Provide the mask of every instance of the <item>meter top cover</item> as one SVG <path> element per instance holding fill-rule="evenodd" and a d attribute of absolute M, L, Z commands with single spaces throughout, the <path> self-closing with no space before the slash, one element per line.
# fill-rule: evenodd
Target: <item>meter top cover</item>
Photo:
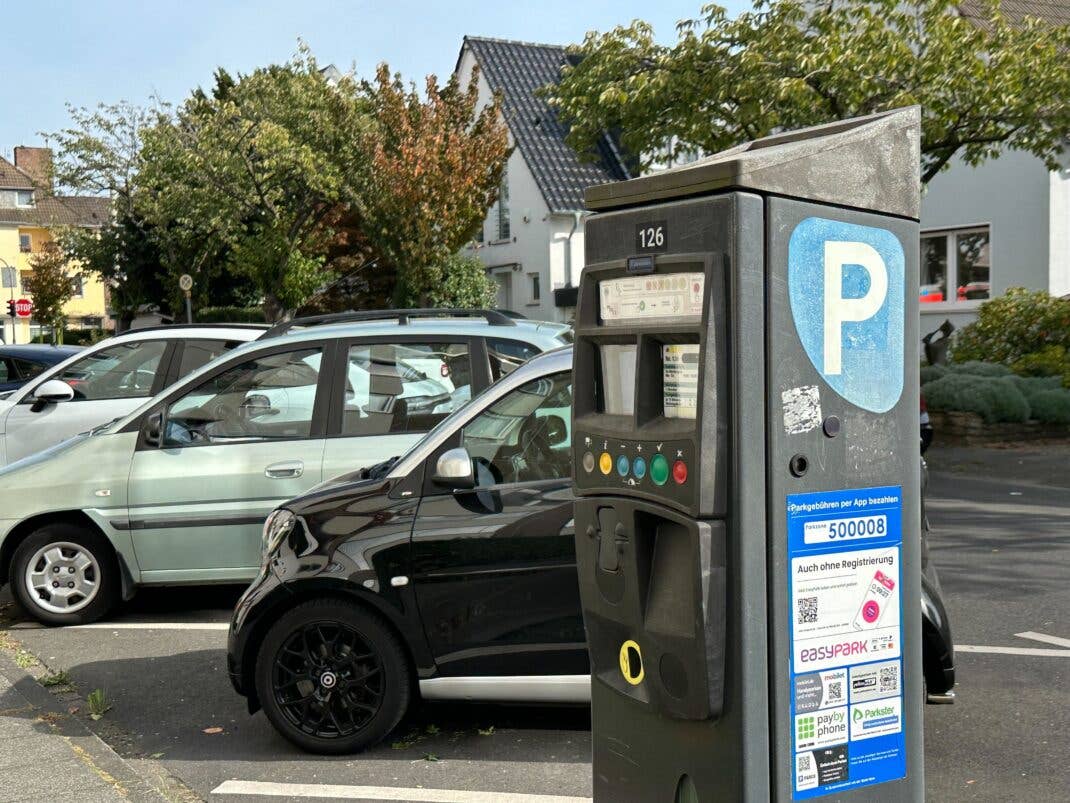
<path fill-rule="evenodd" d="M 585 194 L 587 207 L 598 211 L 729 189 L 750 190 L 881 212 L 915 220 L 919 218 L 920 107 L 913 107 L 845 120 L 758 139 L 688 164 L 631 180 L 590 187 Z"/>

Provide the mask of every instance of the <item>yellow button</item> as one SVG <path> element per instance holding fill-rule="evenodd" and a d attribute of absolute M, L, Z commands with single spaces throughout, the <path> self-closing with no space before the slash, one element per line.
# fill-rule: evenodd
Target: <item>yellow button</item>
<path fill-rule="evenodd" d="M 613 462 L 612 458 L 608 452 L 603 452 L 599 459 L 599 468 L 604 475 L 609 475 L 613 467 Z"/>
<path fill-rule="evenodd" d="M 633 640 L 627 640 L 621 646 L 619 653 L 619 662 L 622 675 L 630 685 L 638 685 L 643 681 L 645 674 L 639 644 Z"/>

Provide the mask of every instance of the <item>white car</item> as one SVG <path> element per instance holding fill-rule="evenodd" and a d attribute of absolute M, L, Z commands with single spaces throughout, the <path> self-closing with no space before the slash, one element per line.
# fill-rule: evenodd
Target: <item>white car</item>
<path fill-rule="evenodd" d="M 74 435 L 128 414 L 153 395 L 237 345 L 257 338 L 265 333 L 266 326 L 234 324 L 219 325 L 195 324 L 155 327 L 133 330 L 105 340 L 50 368 L 0 401 L 0 465 L 5 465 L 55 445 Z"/>

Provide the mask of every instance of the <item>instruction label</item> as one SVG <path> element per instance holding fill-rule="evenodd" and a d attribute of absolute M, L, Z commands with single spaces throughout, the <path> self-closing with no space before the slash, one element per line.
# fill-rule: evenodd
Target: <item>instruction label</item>
<path fill-rule="evenodd" d="M 902 490 L 897 486 L 789 495 L 787 499 L 791 664 L 791 725 L 793 744 L 793 798 L 800 800 L 906 777 L 906 759 L 903 717 L 901 599 Z"/>
<path fill-rule="evenodd" d="M 665 417 L 695 419 L 697 412 L 697 400 L 700 344 L 669 344 L 663 346 L 663 407 Z"/>
<path fill-rule="evenodd" d="M 654 274 L 638 277 L 630 277 L 601 281 L 599 285 L 600 317 L 604 325 L 620 325 L 629 321 L 665 318 L 701 317 L 705 274 L 698 272 L 686 273 Z"/>

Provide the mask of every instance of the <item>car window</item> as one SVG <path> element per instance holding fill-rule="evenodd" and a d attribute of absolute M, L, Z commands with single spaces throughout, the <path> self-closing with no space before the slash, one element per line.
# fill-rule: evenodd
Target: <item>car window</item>
<path fill-rule="evenodd" d="M 19 358 L 12 358 L 11 362 L 14 369 L 14 374 L 25 380 L 33 379 L 45 370 L 49 366 L 44 363 L 33 362 Z M 8 375 L 15 379 L 13 374 Z"/>
<path fill-rule="evenodd" d="M 191 390 L 170 405 L 167 410 L 164 445 L 169 447 L 224 443 L 305 438 L 311 437 L 313 413 L 322 354 L 319 348 L 306 348 L 256 357 L 229 367 Z"/>
<path fill-rule="evenodd" d="M 357 436 L 425 432 L 471 399 L 471 362 L 467 344 L 461 343 L 356 344 L 349 349 L 342 430 L 344 436 Z"/>
<path fill-rule="evenodd" d="M 112 345 L 81 358 L 54 377 L 68 383 L 74 391 L 73 401 L 148 397 L 154 382 L 158 366 L 167 346 L 167 340 L 141 340 Z"/>
<path fill-rule="evenodd" d="M 481 486 L 570 477 L 571 471 L 570 411 L 572 399 L 571 372 L 563 372 L 526 383 L 490 406 L 467 424 L 462 431 L 461 443 L 472 456 L 476 471 L 477 485 Z"/>
<path fill-rule="evenodd" d="M 493 381 L 495 381 L 507 375 L 528 360 L 540 353 L 538 348 L 528 343 L 510 340 L 487 339 L 487 347 Z"/>
<path fill-rule="evenodd" d="M 183 377 L 202 367 L 222 354 L 239 345 L 241 341 L 210 339 L 202 340 L 188 339 L 182 341 L 183 347 L 176 379 Z"/>
<path fill-rule="evenodd" d="M 14 381 L 16 377 L 11 367 L 7 358 L 0 358 L 0 382 Z"/>

